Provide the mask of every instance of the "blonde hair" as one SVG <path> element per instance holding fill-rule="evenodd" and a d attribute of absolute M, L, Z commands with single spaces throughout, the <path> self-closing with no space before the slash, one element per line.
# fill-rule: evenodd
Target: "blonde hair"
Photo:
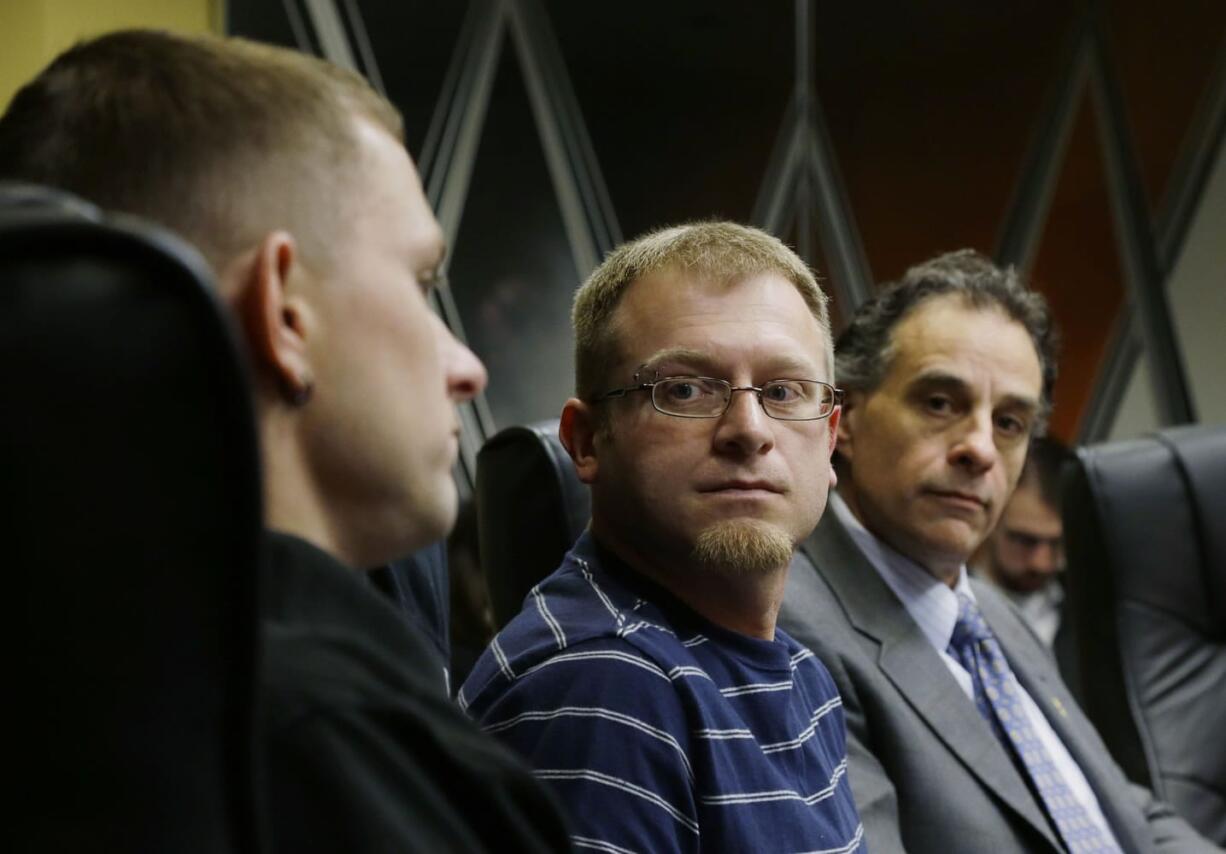
<path fill-rule="evenodd" d="M 630 285 L 646 276 L 666 270 L 730 284 L 762 273 L 776 273 L 792 283 L 805 301 L 826 339 L 826 371 L 833 371 L 833 358 L 827 300 L 810 268 L 780 240 L 756 228 L 725 221 L 688 223 L 654 231 L 617 247 L 577 290 L 572 311 L 575 345 L 576 396 L 587 401 L 602 391 L 612 367 L 620 360 L 619 342 L 614 322 L 615 311 Z"/>
<path fill-rule="evenodd" d="M 182 35 L 150 30 L 126 30 L 108 34 L 70 47 L 17 93 L 0 122 L 0 177 L 57 186 L 104 208 L 146 217 L 182 233 L 218 267 L 271 230 L 284 227 L 294 233 L 304 254 L 324 266 L 329 262 L 338 227 L 357 200 L 349 189 L 359 150 L 354 119 L 366 119 L 403 142 L 402 120 L 397 110 L 358 75 L 302 53 L 235 38 Z"/>

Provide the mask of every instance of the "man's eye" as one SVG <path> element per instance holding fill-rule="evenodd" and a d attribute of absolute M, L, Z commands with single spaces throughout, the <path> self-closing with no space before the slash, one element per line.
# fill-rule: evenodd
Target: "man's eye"
<path fill-rule="evenodd" d="M 771 403 L 795 403 L 803 398 L 803 391 L 799 384 L 779 382 L 768 384 L 763 390 L 763 397 Z"/>
<path fill-rule="evenodd" d="M 928 411 L 937 414 L 944 414 L 952 411 L 952 402 L 950 398 L 944 395 L 930 395 L 925 400 L 925 406 Z"/>
<path fill-rule="evenodd" d="M 697 394 L 697 388 L 693 383 L 687 382 L 675 382 L 669 384 L 666 390 L 669 398 L 678 401 L 684 401 L 693 399 Z"/>
<path fill-rule="evenodd" d="M 667 399 L 678 402 L 691 401 L 719 394 L 715 383 L 705 381 L 701 378 L 695 377 L 693 378 L 678 378 L 662 382 Z"/>
<path fill-rule="evenodd" d="M 1032 550 L 1038 547 L 1042 541 L 1038 537 L 1018 532 L 1009 532 L 1008 537 L 1019 549 Z"/>
<path fill-rule="evenodd" d="M 1018 437 L 1026 434 L 1029 430 L 1029 426 L 1027 422 L 1015 416 L 1009 415 L 1001 415 L 996 418 L 997 429 L 1004 435 L 1011 437 Z"/>

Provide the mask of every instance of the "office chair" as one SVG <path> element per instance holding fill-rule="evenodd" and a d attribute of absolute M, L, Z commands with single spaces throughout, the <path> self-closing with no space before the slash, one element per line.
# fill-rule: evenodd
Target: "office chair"
<path fill-rule="evenodd" d="M 558 438 L 558 419 L 504 429 L 486 442 L 478 454 L 475 496 L 481 561 L 488 585 L 496 623 L 499 629 L 518 613 L 530 588 L 560 566 L 562 559 L 586 527 L 590 517 L 590 496 L 587 486 L 577 479 L 571 459 Z"/>
<path fill-rule="evenodd" d="M 1226 625 L 1226 427 L 1195 426 L 1165 430 L 1150 437 L 1082 449 L 1064 485 L 1064 527 L 1068 553 L 1069 595 L 1066 618 L 1075 622 L 1085 683 L 1085 710 L 1130 778 L 1152 787 L 1203 834 L 1226 846 Z"/>
<path fill-rule="evenodd" d="M 40 188 L 0 186 L 0 392 L 4 399 L 0 446 L 4 513 L 0 531 L 16 613 L 10 623 L 8 690 L 14 762 L 6 767 L 14 790 L 6 848 L 13 851 L 244 852 L 260 850 L 254 723 L 261 511 L 257 439 L 245 367 L 205 264 L 195 251 L 164 231 L 127 219 L 106 217 L 77 199 Z"/>

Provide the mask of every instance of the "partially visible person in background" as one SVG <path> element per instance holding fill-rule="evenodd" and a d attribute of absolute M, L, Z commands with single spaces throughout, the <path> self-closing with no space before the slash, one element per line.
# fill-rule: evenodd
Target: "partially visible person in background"
<path fill-rule="evenodd" d="M 972 559 L 972 566 L 980 576 L 992 582 L 1013 601 L 1031 627 L 1045 644 L 1052 647 L 1061 623 L 1061 611 L 1064 595 L 1060 575 L 1064 568 L 1063 527 L 1061 516 L 1060 477 L 1063 466 L 1070 458 L 1069 450 L 1056 440 L 1044 437 L 1032 440 L 1020 479 L 996 526 Z"/>
<path fill-rule="evenodd" d="M 447 542 L 447 565 L 450 587 L 450 652 L 452 685 L 455 690 L 463 684 L 475 663 L 496 633 L 495 619 L 485 575 L 481 564 L 476 505 L 472 500 L 461 503 L 456 525 Z"/>
<path fill-rule="evenodd" d="M 450 605 L 451 597 L 450 592 L 447 542 L 439 540 L 407 556 L 369 571 L 368 576 L 373 586 L 397 605 L 407 621 L 428 639 L 438 654 L 438 664 L 450 693 L 451 679 Z"/>
<path fill-rule="evenodd" d="M 439 663 L 451 694 L 462 684 L 477 659 L 495 635 L 495 621 L 484 573 L 480 561 L 475 503 L 465 499 L 460 504 L 455 527 L 449 536 L 390 564 L 373 569 L 368 574 L 373 586 L 397 604 L 405 619 L 429 639 L 439 656 Z"/>

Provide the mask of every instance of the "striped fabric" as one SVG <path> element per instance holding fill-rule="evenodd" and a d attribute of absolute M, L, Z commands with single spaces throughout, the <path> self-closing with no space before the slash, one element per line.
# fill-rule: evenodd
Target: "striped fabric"
<path fill-rule="evenodd" d="M 848 784 L 843 709 L 830 675 L 813 655 L 779 630 L 771 643 L 726 631 L 704 620 L 661 589 L 621 566 L 585 533 L 557 571 L 528 595 L 523 610 L 486 650 L 459 694 L 460 703 L 491 733 L 520 751 L 568 805 L 575 847 L 582 852 L 848 852 L 864 850 L 863 833 Z"/>

